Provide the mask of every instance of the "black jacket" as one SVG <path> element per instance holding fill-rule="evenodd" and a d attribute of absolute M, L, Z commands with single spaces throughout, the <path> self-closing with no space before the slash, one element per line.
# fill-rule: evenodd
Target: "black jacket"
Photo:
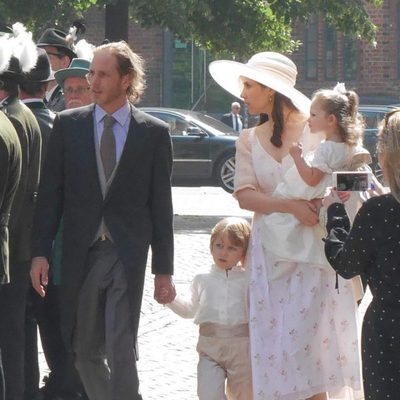
<path fill-rule="evenodd" d="M 21 153 L 21 148 L 17 134 L 11 123 L 1 110 L 0 112 L 0 283 L 5 283 L 9 281 L 9 233 L 8 226 L 12 203 L 20 180 L 22 156 Z"/>

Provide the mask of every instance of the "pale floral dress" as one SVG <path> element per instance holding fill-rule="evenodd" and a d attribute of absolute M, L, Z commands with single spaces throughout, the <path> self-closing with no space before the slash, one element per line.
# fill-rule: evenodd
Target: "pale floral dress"
<path fill-rule="evenodd" d="M 357 307 L 351 283 L 339 277 L 339 294 L 335 287 L 335 272 L 321 269 L 308 263 L 300 263 L 284 261 L 277 262 L 264 246 L 261 231 L 263 220 L 262 215 L 255 213 L 253 220 L 253 230 L 248 253 L 250 338 L 251 344 L 254 400 L 301 400 L 321 392 L 329 391 L 330 399 L 362 399 L 359 342 L 358 338 Z M 271 195 L 282 180 L 283 174 L 294 164 L 289 154 L 279 163 L 264 150 L 255 134 L 255 129 L 243 130 L 237 142 L 235 188 L 235 192 L 245 188 L 251 188 Z M 303 137 L 303 144 L 307 149 L 306 138 L 306 133 Z"/>

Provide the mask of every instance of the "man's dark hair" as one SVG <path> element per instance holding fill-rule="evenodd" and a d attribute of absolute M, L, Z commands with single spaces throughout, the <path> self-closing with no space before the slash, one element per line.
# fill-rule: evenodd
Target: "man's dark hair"
<path fill-rule="evenodd" d="M 20 84 L 20 89 L 27 93 L 30 96 L 34 97 L 38 92 L 42 92 L 47 84 L 47 82 L 25 82 Z"/>
<path fill-rule="evenodd" d="M 3 90 L 8 93 L 9 96 L 18 96 L 18 83 L 15 81 L 11 79 L 4 79 L 4 78 L 0 76 L 0 89 Z"/>

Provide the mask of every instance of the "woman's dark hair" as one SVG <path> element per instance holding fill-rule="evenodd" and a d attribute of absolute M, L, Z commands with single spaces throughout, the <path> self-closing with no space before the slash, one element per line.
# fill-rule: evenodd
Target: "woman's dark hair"
<path fill-rule="evenodd" d="M 271 116 L 273 123 L 273 133 L 270 140 L 273 145 L 278 148 L 282 146 L 282 133 L 284 126 L 284 117 L 283 113 L 284 105 L 291 110 L 296 110 L 296 108 L 290 99 L 283 95 L 278 92 L 275 92 L 274 99 L 273 110 Z M 260 118 L 259 125 L 260 125 L 268 121 L 269 117 L 267 114 L 260 114 Z"/>

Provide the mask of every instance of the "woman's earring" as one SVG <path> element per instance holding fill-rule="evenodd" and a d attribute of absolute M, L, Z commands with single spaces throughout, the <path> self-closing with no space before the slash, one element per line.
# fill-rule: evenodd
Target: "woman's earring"
<path fill-rule="evenodd" d="M 269 97 L 269 103 L 273 103 L 273 98 L 274 100 L 272 93 Z"/>

